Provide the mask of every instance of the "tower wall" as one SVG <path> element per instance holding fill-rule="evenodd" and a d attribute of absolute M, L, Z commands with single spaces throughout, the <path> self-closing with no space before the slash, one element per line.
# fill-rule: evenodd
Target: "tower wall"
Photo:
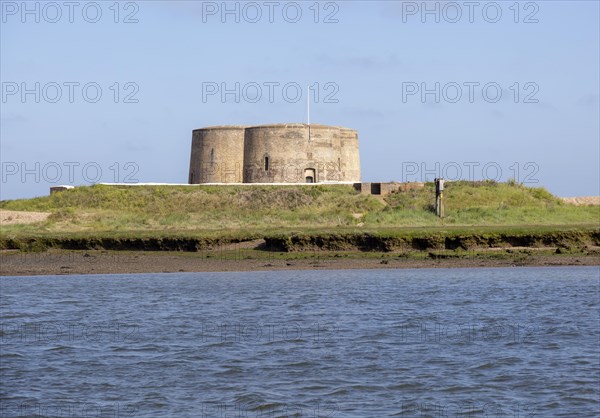
<path fill-rule="evenodd" d="M 241 183 L 243 179 L 244 135 L 244 126 L 224 126 L 222 127 L 213 127 L 194 130 L 192 137 L 191 154 L 188 184 L 213 183 Z"/>
<path fill-rule="evenodd" d="M 360 168 L 357 159 L 358 153 L 357 132 L 349 129 L 319 125 L 288 124 L 280 124 L 250 127 L 246 129 L 244 145 L 244 183 L 281 183 L 330 182 L 349 182 L 360 181 Z M 350 149 L 356 147 L 355 151 Z"/>
<path fill-rule="evenodd" d="M 340 131 L 341 139 L 341 148 L 342 170 L 344 181 L 360 182 L 361 178 L 358 135 L 357 131 L 350 129 L 345 129 L 345 128 Z"/>
<path fill-rule="evenodd" d="M 237 126 L 226 126 L 198 129 L 193 131 L 189 174 L 189 184 L 212 183 L 254 183 L 361 182 L 357 131 L 351 129 L 321 125 L 291 124 L 275 124 L 249 127 Z"/>

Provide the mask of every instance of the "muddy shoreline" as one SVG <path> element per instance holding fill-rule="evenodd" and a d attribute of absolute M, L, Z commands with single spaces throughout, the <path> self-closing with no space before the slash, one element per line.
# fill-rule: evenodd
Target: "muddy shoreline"
<path fill-rule="evenodd" d="M 243 251 L 220 251 L 196 253 L 146 251 L 53 250 L 41 252 L 23 252 L 12 250 L 0 250 L 0 275 L 7 276 L 97 274 L 126 274 L 149 273 L 257 271 L 298 270 L 365 269 L 513 267 L 532 266 L 600 266 L 600 256 L 598 252 L 565 253 L 558 249 L 529 250 L 502 249 L 491 252 L 474 252 L 470 253 L 438 252 L 402 254 L 378 253 L 317 252 L 296 253 L 292 255 L 281 253 L 266 253 L 253 250 Z"/>
<path fill-rule="evenodd" d="M 365 232 L 359 231 L 332 232 L 278 233 L 261 236 L 255 233 L 243 233 L 236 235 L 219 234 L 211 236 L 179 235 L 160 235 L 155 232 L 118 235 L 107 233 L 91 233 L 47 234 L 28 236 L 0 236 L 0 250 L 41 251 L 57 249 L 62 250 L 80 250 L 190 252 L 194 253 L 230 247 L 256 247 L 271 252 L 301 252 L 324 251 L 398 252 L 442 250 L 472 250 L 480 248 L 508 248 L 517 247 L 540 248 L 578 248 L 600 246 L 600 230 L 596 227 L 538 227 L 529 229 L 521 227 L 493 227 L 480 229 L 474 228 L 469 230 L 453 229 L 446 230 L 416 229 L 402 229 L 390 231 Z"/>

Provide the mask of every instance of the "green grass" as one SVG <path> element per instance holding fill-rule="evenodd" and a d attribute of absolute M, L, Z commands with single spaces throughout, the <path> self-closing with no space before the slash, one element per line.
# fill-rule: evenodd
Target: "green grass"
<path fill-rule="evenodd" d="M 423 189 L 396 193 L 383 198 L 359 194 L 350 186 L 339 185 L 297 186 L 200 186 L 194 187 L 172 186 L 102 186 L 81 187 L 38 198 L 0 202 L 0 209 L 23 211 L 43 211 L 52 213 L 48 220 L 41 223 L 28 225 L 1 225 L 1 236 L 78 235 L 99 234 L 103 236 L 166 236 L 191 235 L 214 236 L 225 233 L 234 236 L 252 236 L 258 233 L 325 231 L 380 231 L 397 229 L 424 228 L 431 230 L 456 229 L 489 226 L 535 227 L 542 226 L 600 226 L 600 206 L 577 206 L 566 204 L 542 188 L 529 188 L 516 184 L 488 182 L 457 182 L 446 184 L 445 196 L 446 218 L 442 221 L 433 214 L 434 186 L 428 182 Z"/>

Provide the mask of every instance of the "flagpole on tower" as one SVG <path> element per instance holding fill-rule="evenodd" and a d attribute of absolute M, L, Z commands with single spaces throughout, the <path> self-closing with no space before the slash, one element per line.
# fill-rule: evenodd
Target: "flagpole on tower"
<path fill-rule="evenodd" d="M 308 139 L 310 142 L 310 86 L 307 86 L 307 116 L 308 134 Z"/>

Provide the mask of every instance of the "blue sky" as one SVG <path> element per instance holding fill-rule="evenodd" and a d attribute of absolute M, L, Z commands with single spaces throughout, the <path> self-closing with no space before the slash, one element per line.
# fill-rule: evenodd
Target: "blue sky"
<path fill-rule="evenodd" d="M 306 122 L 306 87 L 311 84 L 311 122 L 351 127 L 359 131 L 363 181 L 419 181 L 440 175 L 448 178 L 505 180 L 513 176 L 531 186 L 542 186 L 560 196 L 599 195 L 599 37 L 599 3 L 594 1 L 478 2 L 470 18 L 468 2 L 402 2 L 398 1 L 280 2 L 228 2 L 226 7 L 240 13 L 222 15 L 223 2 L 136 1 L 118 3 L 119 16 L 113 2 L 78 2 L 72 11 L 62 2 L 27 2 L 28 14 L 23 14 L 23 3 L 2 1 L 1 46 L 1 200 L 46 195 L 50 186 L 58 184 L 86 184 L 92 181 L 186 182 L 192 129 L 213 125 Z M 203 95 L 209 85 L 234 90 L 238 82 L 241 95 Z M 423 7 L 440 10 L 438 23 L 435 14 L 422 14 Z M 293 94 L 300 85 L 302 97 L 293 103 Z M 269 86 L 273 86 L 273 101 L 269 100 Z M 256 101 L 257 84 L 263 95 Z M 422 87 L 432 92 L 422 97 Z M 33 92 L 22 96 L 23 87 Z M 103 95 L 95 98 L 98 87 Z"/>

